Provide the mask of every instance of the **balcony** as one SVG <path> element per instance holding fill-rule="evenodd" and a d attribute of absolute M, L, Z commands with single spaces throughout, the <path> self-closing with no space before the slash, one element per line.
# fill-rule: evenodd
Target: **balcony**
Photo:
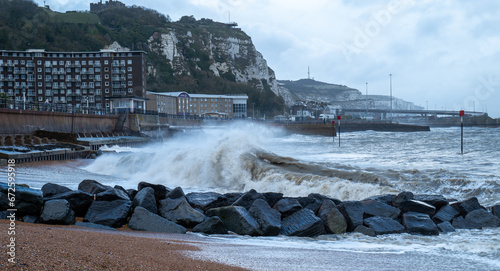
<path fill-rule="evenodd" d="M 81 67 L 81 64 L 71 63 L 70 64 L 66 64 L 65 67 L 68 68 L 75 68 L 79 67 L 77 68 Z"/>
<path fill-rule="evenodd" d="M 65 81 L 68 82 L 81 82 L 81 78 L 66 78 Z"/>

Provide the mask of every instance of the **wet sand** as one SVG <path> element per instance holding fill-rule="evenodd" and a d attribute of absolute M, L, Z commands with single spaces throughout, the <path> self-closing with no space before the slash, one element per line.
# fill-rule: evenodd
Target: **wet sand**
<path fill-rule="evenodd" d="M 465 259 L 452 254 L 445 253 L 441 255 L 413 252 L 361 252 L 326 249 L 314 249 L 301 247 L 287 241 L 286 237 L 279 242 L 266 242 L 266 239 L 250 238 L 251 242 L 240 236 L 215 236 L 209 237 L 193 234 L 172 234 L 134 231 L 124 228 L 114 231 L 102 231 L 73 226 L 59 226 L 16 222 L 16 243 L 18 265 L 8 264 L 6 253 L 0 263 L 0 270 L 230 270 L 282 270 L 286 271 L 301 270 L 494 270 L 491 265 L 471 259 Z M 0 229 L 6 229 L 1 247 L 2 251 L 7 251 L 7 220 L 0 220 Z"/>
<path fill-rule="evenodd" d="M 16 222 L 16 252 L 17 264 L 12 264 L 8 262 L 7 250 L 8 238 L 7 232 L 8 228 L 8 220 L 0 220 L 0 229 L 4 229 L 1 247 L 3 256 L 0 265 L 0 270 L 140 270 L 246 270 L 244 269 L 204 260 L 194 259 L 186 256 L 186 251 L 195 251 L 199 249 L 178 237 L 170 241 L 167 234 L 163 234 L 163 238 L 159 238 L 152 234 L 144 234 L 128 231 L 119 231 L 115 232 L 94 230 L 73 226 L 56 226 L 41 224 L 32 224 Z"/>

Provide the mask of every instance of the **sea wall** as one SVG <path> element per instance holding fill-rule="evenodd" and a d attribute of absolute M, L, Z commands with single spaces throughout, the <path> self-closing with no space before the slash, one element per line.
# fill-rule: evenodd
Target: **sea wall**
<path fill-rule="evenodd" d="M 53 112 L 7 109 L 0 109 L 0 134 L 32 134 L 37 130 L 43 130 L 67 133 L 85 133 L 108 132 L 114 131 L 117 120 L 120 117 L 116 115 L 103 115 L 77 114 L 57 112 Z"/>
<path fill-rule="evenodd" d="M 213 192 L 193 193 L 185 194 L 181 188 L 170 189 L 162 185 L 143 182 L 138 184 L 138 189 L 125 189 L 119 186 L 110 187 L 93 180 L 83 180 L 76 191 L 56 184 L 47 183 L 39 190 L 16 186 L 16 217 L 26 222 L 70 225 L 75 223 L 76 217 L 83 217 L 83 221 L 76 224 L 81 226 L 113 230 L 124 226 L 134 230 L 176 233 L 184 233 L 189 230 L 209 234 L 225 234 L 232 232 L 240 235 L 261 236 L 273 236 L 277 235 L 310 237 L 326 234 L 342 234 L 348 232 L 357 232 L 372 236 L 395 233 L 405 233 L 425 235 L 436 235 L 455 231 L 455 229 L 479 229 L 500 226 L 500 205 L 484 208 L 475 197 L 462 201 L 450 200 L 440 195 L 415 195 L 410 192 L 403 192 L 397 195 L 381 195 L 357 201 L 342 201 L 325 195 L 311 194 L 306 197 L 285 197 L 280 193 L 259 193 L 254 190 L 243 193 L 233 193 L 221 194 Z M 0 194 L 2 202 L 7 202 L 8 184 L 0 182 Z M 8 204 L 1 204 L 0 219 L 6 219 L 11 213 L 5 210 Z"/>

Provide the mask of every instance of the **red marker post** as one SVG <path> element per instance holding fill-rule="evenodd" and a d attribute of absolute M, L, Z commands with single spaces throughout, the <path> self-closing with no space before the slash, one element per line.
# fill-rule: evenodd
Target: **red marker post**
<path fill-rule="evenodd" d="M 460 110 L 459 113 L 459 115 L 461 119 L 461 154 L 463 154 L 463 118 L 465 114 L 464 110 Z"/>
<path fill-rule="evenodd" d="M 337 116 L 338 124 L 338 128 L 339 132 L 338 130 L 339 142 L 339 148 L 340 146 L 340 131 L 341 117 L 340 115 Z"/>

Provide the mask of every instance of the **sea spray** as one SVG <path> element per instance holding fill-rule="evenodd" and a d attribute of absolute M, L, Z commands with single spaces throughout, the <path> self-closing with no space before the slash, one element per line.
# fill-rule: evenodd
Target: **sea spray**
<path fill-rule="evenodd" d="M 140 149 L 140 152 L 136 151 L 127 153 L 108 153 L 103 155 L 85 169 L 94 173 L 111 175 L 126 179 L 132 184 L 141 181 L 163 184 L 170 187 L 180 186 L 189 191 L 202 191 L 215 190 L 221 192 L 241 192 L 253 189 L 264 192 L 269 191 L 281 192 L 289 196 L 302 196 L 312 193 L 321 193 L 344 200 L 361 198 L 386 193 L 397 193 L 395 189 L 374 183 L 366 182 L 364 178 L 356 181 L 352 174 L 339 170 L 334 170 L 315 165 L 302 164 L 295 159 L 278 156 L 262 149 L 272 138 L 283 135 L 280 130 L 253 123 L 211 128 L 205 128 L 203 133 L 197 133 L 176 137 L 164 142 Z"/>

